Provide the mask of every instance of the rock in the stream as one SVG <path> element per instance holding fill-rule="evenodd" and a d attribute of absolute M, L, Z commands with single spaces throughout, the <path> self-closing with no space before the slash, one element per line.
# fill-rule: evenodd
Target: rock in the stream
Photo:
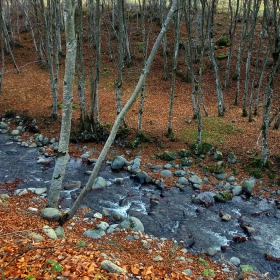
<path fill-rule="evenodd" d="M 120 156 L 116 156 L 112 161 L 111 165 L 111 169 L 116 170 L 121 169 L 125 166 L 127 165 L 127 161 L 124 157 Z"/>
<path fill-rule="evenodd" d="M 103 260 L 101 264 L 101 268 L 107 271 L 107 272 L 121 274 L 121 273 L 125 273 L 126 271 L 126 270 L 120 267 L 113 263 L 109 260 Z"/>
<path fill-rule="evenodd" d="M 70 183 L 66 185 L 65 184 L 63 188 L 66 190 L 71 190 L 78 189 L 80 188 L 82 184 L 81 181 L 77 181 Z"/>
<path fill-rule="evenodd" d="M 232 190 L 232 194 L 235 196 L 237 196 L 241 194 L 242 192 L 242 186 L 237 185 L 233 187 Z"/>
<path fill-rule="evenodd" d="M 94 183 L 92 187 L 92 189 L 101 189 L 107 187 L 107 182 L 104 178 L 99 176 L 99 177 L 96 178 Z"/>
<path fill-rule="evenodd" d="M 177 184 L 184 185 L 188 185 L 189 183 L 188 179 L 187 179 L 184 177 L 180 177 L 177 182 L 179 183 Z"/>
<path fill-rule="evenodd" d="M 41 210 L 41 214 L 42 218 L 43 218 L 50 221 L 58 221 L 62 216 L 62 214 L 58 209 L 54 208 L 45 208 Z"/>
<path fill-rule="evenodd" d="M 221 192 L 217 193 L 214 197 L 215 201 L 222 202 L 226 202 L 232 200 L 232 194 L 228 192 Z"/>
<path fill-rule="evenodd" d="M 241 262 L 239 258 L 235 257 L 231 257 L 230 259 L 230 263 L 236 266 L 239 266 Z"/>

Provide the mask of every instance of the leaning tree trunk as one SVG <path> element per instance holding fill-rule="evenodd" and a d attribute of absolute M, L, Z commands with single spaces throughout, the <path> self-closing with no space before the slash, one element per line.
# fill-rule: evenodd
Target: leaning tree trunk
<path fill-rule="evenodd" d="M 74 19 L 75 13 L 76 3 L 71 0 L 63 0 L 64 10 L 65 26 L 66 48 L 65 72 L 64 76 L 63 91 L 63 111 L 62 115 L 60 136 L 59 143 L 58 153 L 57 153 L 55 166 L 52 178 L 51 185 L 48 191 L 48 196 L 47 207 L 56 207 L 60 197 L 60 193 L 63 179 L 65 174 L 66 167 L 69 159 L 69 155 L 68 151 L 71 126 L 72 108 L 73 92 L 73 88 L 75 69 L 76 49 L 77 45 L 75 33 L 75 26 Z"/>
<path fill-rule="evenodd" d="M 115 122 L 113 126 L 110 134 L 102 150 L 91 174 L 87 183 L 85 187 L 82 191 L 79 196 L 75 201 L 71 209 L 61 218 L 60 223 L 62 225 L 73 217 L 82 202 L 91 189 L 97 176 L 103 162 L 106 156 L 108 151 L 112 144 L 114 140 L 119 127 L 128 111 L 136 100 L 151 67 L 152 63 L 162 39 L 166 32 L 169 24 L 171 20 L 177 5 L 177 0 L 173 0 L 172 5 L 165 21 L 150 54 L 145 67 L 142 71 L 139 80 L 133 93 L 121 111 L 117 116 Z"/>

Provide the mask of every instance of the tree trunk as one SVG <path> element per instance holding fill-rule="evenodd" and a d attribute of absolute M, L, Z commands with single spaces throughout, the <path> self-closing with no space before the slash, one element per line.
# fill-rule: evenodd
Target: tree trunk
<path fill-rule="evenodd" d="M 3 12 L 4 14 L 3 9 L 4 11 L 3 3 L 4 2 L 0 1 L 0 39 L 1 57 L 1 64 L 0 81 L 0 95 L 2 92 L 2 84 L 5 68 L 5 62 L 4 45 L 4 40 L 3 25 L 3 18 L 4 20 Z"/>
<path fill-rule="evenodd" d="M 83 200 L 91 189 L 97 176 L 101 166 L 106 156 L 108 151 L 114 140 L 119 127 L 121 124 L 126 114 L 136 100 L 146 78 L 149 72 L 152 63 L 158 48 L 166 31 L 174 13 L 177 5 L 177 0 L 173 0 L 172 5 L 165 21 L 150 54 L 145 67 L 142 71 L 138 82 L 134 91 L 129 99 L 121 111 L 117 116 L 115 122 L 113 126 L 110 134 L 101 152 L 92 172 L 88 181 L 85 187 L 79 196 L 74 203 L 70 211 L 65 214 L 60 221 L 61 226 L 62 225 L 73 217 Z"/>
<path fill-rule="evenodd" d="M 75 23 L 74 21 L 76 4 L 71 0 L 63 0 L 64 11 L 65 25 L 66 47 L 65 72 L 64 76 L 63 91 L 63 111 L 62 115 L 60 136 L 59 143 L 58 153 L 57 153 L 55 166 L 52 178 L 51 185 L 48 191 L 48 196 L 47 207 L 56 207 L 60 197 L 60 193 L 63 179 L 65 174 L 66 167 L 69 159 L 69 155 L 68 151 L 71 126 L 72 109 L 73 91 L 74 76 L 75 72 L 75 67 L 76 49 L 77 45 L 75 33 Z"/>

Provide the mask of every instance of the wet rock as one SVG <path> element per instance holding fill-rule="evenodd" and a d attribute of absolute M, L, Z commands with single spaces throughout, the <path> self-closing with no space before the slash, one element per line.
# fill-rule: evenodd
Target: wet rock
<path fill-rule="evenodd" d="M 148 174 L 144 171 L 140 171 L 140 172 L 136 174 L 135 179 L 142 184 L 143 183 L 145 182 L 147 177 L 148 177 Z"/>
<path fill-rule="evenodd" d="M 14 193 L 14 195 L 21 196 L 28 194 L 28 190 L 26 189 L 17 189 Z"/>
<path fill-rule="evenodd" d="M 209 247 L 208 249 L 207 247 L 206 254 L 210 256 L 215 256 L 218 252 L 215 248 L 211 247 Z"/>
<path fill-rule="evenodd" d="M 279 259 L 280 259 L 280 237 L 276 237 L 276 239 L 271 242 L 271 246 L 269 250 L 268 249 L 268 254 L 273 257 Z"/>
<path fill-rule="evenodd" d="M 232 217 L 231 216 L 230 214 L 224 214 L 221 218 L 222 221 L 230 221 Z"/>
<path fill-rule="evenodd" d="M 202 186 L 199 184 L 193 184 L 193 188 L 194 190 L 198 190 L 202 189 Z"/>
<path fill-rule="evenodd" d="M 45 208 L 41 210 L 41 214 L 42 218 L 43 218 L 50 221 L 58 221 L 62 216 L 62 214 L 58 209 L 54 208 Z"/>
<path fill-rule="evenodd" d="M 99 176 L 95 179 L 93 186 L 92 185 L 92 189 L 101 189 L 107 187 L 107 182 L 103 177 Z"/>
<path fill-rule="evenodd" d="M 246 226 L 245 225 L 244 230 L 248 235 L 251 235 L 255 233 L 256 231 L 256 229 L 250 226 Z"/>
<path fill-rule="evenodd" d="M 161 165 L 152 165 L 149 167 L 153 170 L 159 170 L 163 168 L 163 166 Z M 172 166 L 171 165 L 171 167 L 172 167 Z"/>
<path fill-rule="evenodd" d="M 172 168 L 172 165 L 168 163 L 169 164 L 164 165 L 165 170 L 166 169 L 168 169 Z"/>
<path fill-rule="evenodd" d="M 237 196 L 241 194 L 242 192 L 242 186 L 237 185 L 233 187 L 232 190 L 232 194 L 235 196 Z"/>
<path fill-rule="evenodd" d="M 66 190 L 72 190 L 81 188 L 82 183 L 80 182 L 82 181 L 76 181 L 69 184 L 63 186 L 65 187 L 62 187 Z"/>
<path fill-rule="evenodd" d="M 188 157 L 192 154 L 191 153 L 189 150 L 181 149 L 179 153 L 179 157 L 182 158 Z"/>
<path fill-rule="evenodd" d="M 47 225 L 43 227 L 43 231 L 49 238 L 53 239 L 57 239 L 57 236 L 54 230 Z"/>
<path fill-rule="evenodd" d="M 210 192 L 204 192 L 199 194 L 195 197 L 194 197 L 192 201 L 195 203 L 200 204 L 202 204 L 206 206 L 210 206 L 214 204 L 215 200 L 214 199 L 214 193 Z"/>
<path fill-rule="evenodd" d="M 101 264 L 101 268 L 107 271 L 107 272 L 121 274 L 121 273 L 125 273 L 126 271 L 126 270 L 120 267 L 108 260 L 103 260 Z"/>
<path fill-rule="evenodd" d="M 241 262 L 239 258 L 235 257 L 231 257 L 230 259 L 230 263 L 236 266 L 239 266 Z"/>
<path fill-rule="evenodd" d="M 116 156 L 112 161 L 111 165 L 111 169 L 115 170 L 122 169 L 125 165 L 126 167 L 127 161 L 124 157 L 120 156 Z"/>
<path fill-rule="evenodd" d="M 228 192 L 220 192 L 215 195 L 214 196 L 215 201 L 222 202 L 224 203 L 228 201 L 232 200 L 232 194 Z"/>
<path fill-rule="evenodd" d="M 90 152 L 87 152 L 81 155 L 82 160 L 83 159 L 88 159 L 90 156 L 91 155 Z"/>
<path fill-rule="evenodd" d="M 29 191 L 36 194 L 37 195 L 41 195 L 45 193 L 46 193 L 47 189 L 48 188 L 44 187 L 42 188 L 28 188 L 28 192 Z"/>

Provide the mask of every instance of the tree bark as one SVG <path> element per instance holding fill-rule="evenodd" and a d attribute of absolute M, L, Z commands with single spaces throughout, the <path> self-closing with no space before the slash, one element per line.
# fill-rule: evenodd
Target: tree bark
<path fill-rule="evenodd" d="M 51 183 L 51 185 L 48 191 L 48 199 L 46 207 L 56 207 L 60 197 L 60 193 L 63 179 L 65 174 L 66 167 L 69 159 L 69 155 L 68 151 L 69 147 L 69 142 L 71 126 L 73 92 L 73 88 L 75 69 L 76 50 L 77 44 L 75 32 L 75 26 L 74 19 L 75 13 L 76 3 L 71 0 L 63 0 L 64 10 L 65 25 L 66 47 L 66 51 L 65 72 L 64 76 L 63 97 L 63 107 L 60 136 L 58 152 L 56 157 L 56 161 Z"/>
<path fill-rule="evenodd" d="M 151 67 L 154 58 L 163 37 L 167 31 L 168 27 L 176 8 L 177 0 L 173 0 L 172 5 L 165 21 L 155 43 L 147 60 L 146 66 L 143 69 L 138 82 L 133 93 L 121 111 L 117 116 L 115 122 L 113 126 L 110 134 L 101 152 L 93 170 L 85 187 L 79 196 L 74 203 L 71 209 L 61 218 L 60 223 L 62 225 L 73 217 L 79 206 L 82 202 L 91 189 L 100 169 L 103 162 L 106 156 L 108 151 L 114 140 L 119 127 L 121 124 L 126 114 L 136 100 Z"/>

